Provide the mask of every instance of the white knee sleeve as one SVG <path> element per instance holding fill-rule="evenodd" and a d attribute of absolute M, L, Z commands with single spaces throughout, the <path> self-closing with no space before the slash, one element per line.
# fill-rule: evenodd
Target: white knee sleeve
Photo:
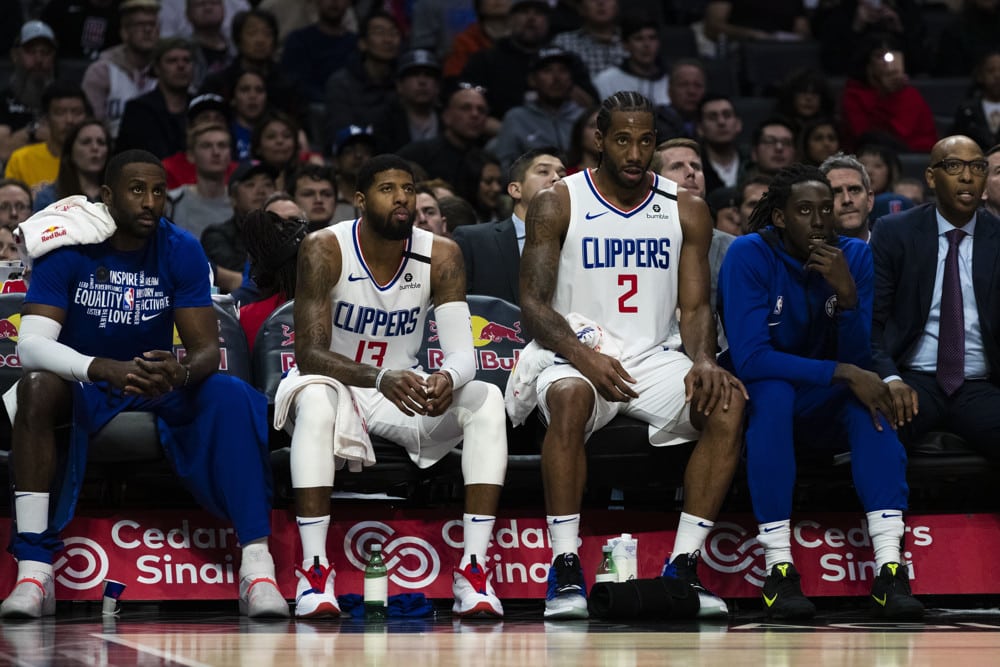
<path fill-rule="evenodd" d="M 334 389 L 325 385 L 305 385 L 296 395 L 294 405 L 294 424 L 292 434 L 290 462 L 291 477 L 293 488 L 332 487 L 335 473 L 333 446 L 334 427 L 337 411 L 338 396 Z"/>
<path fill-rule="evenodd" d="M 502 486 L 505 479 L 507 460 L 507 439 L 505 409 L 502 395 L 495 385 L 480 381 L 472 381 L 455 392 L 452 408 L 463 428 L 464 438 L 462 449 L 462 471 L 465 485 L 485 484 Z"/>

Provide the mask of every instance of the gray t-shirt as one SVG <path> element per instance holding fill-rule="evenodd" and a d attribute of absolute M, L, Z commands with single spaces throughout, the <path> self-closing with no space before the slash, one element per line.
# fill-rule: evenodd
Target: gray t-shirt
<path fill-rule="evenodd" d="M 225 222 L 233 216 L 233 211 L 229 197 L 225 196 L 211 199 L 203 197 L 198 193 L 194 185 L 185 185 L 169 191 L 168 195 L 172 204 L 172 210 L 169 217 L 176 225 L 191 232 L 197 239 L 201 238 L 202 233 L 208 226 Z"/>

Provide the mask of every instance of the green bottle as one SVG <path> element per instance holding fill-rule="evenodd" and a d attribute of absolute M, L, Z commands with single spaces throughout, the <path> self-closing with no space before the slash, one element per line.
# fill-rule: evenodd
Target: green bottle
<path fill-rule="evenodd" d="M 602 561 L 596 572 L 595 583 L 616 583 L 619 581 L 617 568 L 612 557 L 612 553 L 613 547 L 606 545 L 602 547 L 603 556 Z"/>
<path fill-rule="evenodd" d="M 388 572 L 382 556 L 382 544 L 372 544 L 369 559 L 364 570 L 364 586 L 363 593 L 366 619 L 378 620 L 387 618 L 388 580 Z"/>

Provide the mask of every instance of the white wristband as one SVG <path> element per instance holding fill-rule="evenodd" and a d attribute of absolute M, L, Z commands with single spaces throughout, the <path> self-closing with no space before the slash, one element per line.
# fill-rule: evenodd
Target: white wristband
<path fill-rule="evenodd" d="M 378 374 L 375 381 L 375 390 L 381 392 L 380 384 L 384 376 L 391 369 L 387 368 L 382 368 Z"/>

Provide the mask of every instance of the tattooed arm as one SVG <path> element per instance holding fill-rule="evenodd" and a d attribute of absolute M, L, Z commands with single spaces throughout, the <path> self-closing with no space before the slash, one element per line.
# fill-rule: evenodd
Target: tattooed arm
<path fill-rule="evenodd" d="M 332 306 L 331 293 L 337 284 L 342 270 L 341 251 L 336 236 L 330 230 L 322 230 L 308 235 L 301 244 L 298 255 L 296 297 L 294 301 L 294 317 L 296 333 L 295 346 L 296 362 L 301 374 L 317 374 L 329 376 L 349 386 L 373 388 L 382 369 L 371 365 L 361 364 L 330 350 L 332 331 Z M 385 373 L 378 389 L 406 415 L 427 413 L 425 384 L 422 378 L 407 370 L 393 370 Z"/>
<path fill-rule="evenodd" d="M 551 305 L 557 282 L 560 250 L 570 223 L 569 215 L 570 209 L 569 193 L 565 183 L 557 182 L 550 188 L 540 191 L 532 200 L 526 215 L 526 238 L 520 266 L 520 285 L 522 316 L 527 330 L 539 344 L 555 352 L 572 363 L 581 373 L 591 381 L 599 393 L 608 400 L 625 401 L 638 395 L 627 385 L 633 380 L 616 359 L 597 352 L 580 342 L 564 318 Z"/>

